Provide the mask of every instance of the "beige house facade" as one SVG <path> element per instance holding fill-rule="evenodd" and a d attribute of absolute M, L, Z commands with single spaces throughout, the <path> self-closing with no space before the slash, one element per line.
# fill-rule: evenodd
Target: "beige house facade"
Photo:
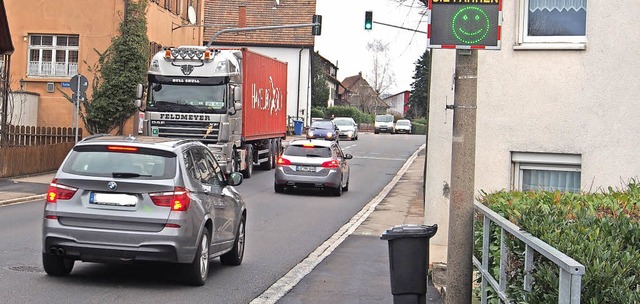
<path fill-rule="evenodd" d="M 609 187 L 620 188 L 640 176 L 640 164 L 637 160 L 637 149 L 640 145 L 640 108 L 638 98 L 640 94 L 640 58 L 635 54 L 640 47 L 635 20 L 640 13 L 637 0 L 622 0 L 614 2 L 578 0 L 568 1 L 513 0 L 503 1 L 502 50 L 478 50 L 477 112 L 475 170 L 475 193 L 509 190 L 547 190 L 596 192 Z M 431 262 L 446 262 L 450 197 L 453 112 L 444 108 L 454 102 L 453 82 L 456 50 L 435 49 L 433 53 L 429 119 L 425 208 L 425 223 L 438 224 L 441 228 L 431 241 Z"/>
<path fill-rule="evenodd" d="M 89 69 L 99 60 L 96 51 L 103 52 L 109 47 L 112 38 L 119 34 L 119 27 L 127 1 L 123 0 L 103 0 L 99 1 L 65 0 L 55 1 L 22 0 L 18 1 L 6 1 L 5 5 L 15 51 L 11 58 L 11 68 L 10 83 L 15 113 L 21 113 L 16 122 L 45 127 L 72 127 L 74 109 L 72 105 L 63 95 L 60 90 L 70 95 L 72 90 L 66 86 L 75 74 L 85 75 L 89 81 L 93 82 L 93 75 Z M 189 27 L 188 11 L 193 10 L 198 24 L 202 23 L 204 8 L 203 0 L 149 0 L 147 7 L 147 31 L 150 42 L 150 52 L 158 50 L 163 46 L 202 45 L 202 27 Z M 125 130 L 133 133 L 133 124 L 130 120 Z M 91 93 L 91 83 L 87 92 Z"/>

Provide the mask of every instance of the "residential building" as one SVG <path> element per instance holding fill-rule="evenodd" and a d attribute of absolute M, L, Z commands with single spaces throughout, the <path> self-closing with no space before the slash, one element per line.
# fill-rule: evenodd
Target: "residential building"
<path fill-rule="evenodd" d="M 399 115 L 404 117 L 409 107 L 409 101 L 410 91 L 407 90 L 402 92 L 386 97 L 382 100 L 389 105 L 388 113 L 393 114 Z"/>
<path fill-rule="evenodd" d="M 87 92 L 90 97 L 94 74 L 91 70 L 99 59 L 98 52 L 103 52 L 110 46 L 112 38 L 119 35 L 119 26 L 128 1 L 118 0 L 87 1 L 77 0 L 64 1 L 64 5 L 56 1 L 22 0 L 6 2 L 6 9 L 15 50 L 11 63 L 10 87 L 12 91 L 11 98 L 16 108 L 31 109 L 27 111 L 18 110 L 25 115 L 19 119 L 19 123 L 48 127 L 70 127 L 75 117 L 73 105 L 64 96 L 62 92 L 71 95 L 71 90 L 67 86 L 73 75 L 80 74 L 85 75 L 90 82 Z M 199 25 L 204 11 L 203 0 L 150 0 L 147 6 L 147 32 L 150 42 L 150 51 L 155 52 L 163 46 L 194 45 L 202 45 L 202 27 L 179 27 L 189 23 L 187 13 L 189 7 L 193 7 Z M 131 120 L 124 129 L 134 131 Z"/>
<path fill-rule="evenodd" d="M 386 114 L 390 106 L 383 102 L 377 93 L 364 78 L 361 72 L 359 74 L 345 78 L 342 82 L 342 86 L 339 88 L 340 104 L 352 106 L 357 108 L 366 113 L 375 114 Z"/>
<path fill-rule="evenodd" d="M 245 47 L 262 54 L 275 58 L 288 64 L 287 107 L 287 116 L 302 118 L 307 126 L 310 119 L 311 97 L 311 62 L 314 43 L 314 38 L 311 27 L 289 28 L 235 32 L 225 33 L 217 35 L 221 30 L 231 28 L 278 26 L 301 24 L 311 24 L 316 7 L 316 0 L 262 1 L 230 0 L 206 0 L 205 17 L 205 24 L 211 24 L 204 30 L 204 42 L 208 44 L 213 37 L 210 45 L 220 47 Z"/>
<path fill-rule="evenodd" d="M 316 51 L 316 55 L 320 60 L 323 66 L 324 73 L 327 79 L 327 86 L 329 89 L 329 96 L 325 106 L 330 107 L 336 105 L 335 102 L 338 95 L 338 90 L 341 82 L 337 79 L 337 75 L 338 67 L 330 61 L 322 56 Z"/>
<path fill-rule="evenodd" d="M 638 101 L 640 94 L 640 59 L 633 54 L 640 46 L 640 40 L 629 34 L 637 31 L 636 18 L 640 13 L 637 0 L 622 0 L 614 2 L 578 0 L 567 1 L 515 0 L 502 2 L 501 50 L 478 50 L 475 168 L 475 193 L 509 190 L 547 190 L 596 192 L 610 187 L 620 188 L 639 176 L 640 164 L 637 160 L 637 149 L 640 145 L 640 125 Z M 453 111 L 466 111 L 470 109 L 444 110 L 455 101 L 452 83 L 456 50 L 436 49 L 433 53 L 431 83 L 425 207 L 425 222 L 443 227 L 430 241 L 431 246 L 446 247 L 448 236 L 448 214 L 450 197 Z M 445 256 L 431 256 L 431 262 L 446 262 L 446 249 Z"/>

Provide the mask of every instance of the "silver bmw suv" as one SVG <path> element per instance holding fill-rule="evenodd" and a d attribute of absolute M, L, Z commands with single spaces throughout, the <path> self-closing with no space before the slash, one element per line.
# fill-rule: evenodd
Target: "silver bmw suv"
<path fill-rule="evenodd" d="M 64 276 L 70 273 L 76 260 L 91 262 L 126 262 L 149 261 L 180 263 L 185 284 L 204 286 L 208 273 L 210 260 L 219 256 L 222 264 L 239 265 L 243 261 L 245 238 L 246 208 L 243 199 L 233 186 L 242 184 L 242 175 L 236 172 L 226 176 L 207 147 L 198 141 L 153 137 L 131 137 L 100 135 L 87 138 L 76 144 L 66 157 L 50 185 L 46 199 L 43 222 L 42 257 L 44 269 L 49 275 Z"/>

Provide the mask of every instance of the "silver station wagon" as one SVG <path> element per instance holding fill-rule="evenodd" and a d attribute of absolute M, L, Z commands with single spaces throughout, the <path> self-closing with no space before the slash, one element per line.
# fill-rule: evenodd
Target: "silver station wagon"
<path fill-rule="evenodd" d="M 241 184 L 243 176 L 237 172 L 226 176 L 207 147 L 198 141 L 151 137 L 133 137 L 98 135 L 79 141 L 69 153 L 50 184 L 44 209 L 42 249 L 43 268 L 49 275 L 64 276 L 71 272 L 75 261 L 98 262 L 127 262 L 150 261 L 179 263 L 183 281 L 190 285 L 203 286 L 208 275 L 209 262 L 218 256 L 225 265 L 239 265 L 243 261 L 245 238 L 246 208 L 243 199 L 233 186 Z"/>
<path fill-rule="evenodd" d="M 339 142 L 313 139 L 309 140 L 292 140 L 277 161 L 277 167 L 275 171 L 274 191 L 282 194 L 286 189 L 307 188 L 320 189 L 329 191 L 336 196 L 341 196 L 343 191 L 349 191 L 349 167 L 347 160 L 352 159 L 352 155 L 348 154 L 344 154 L 338 143 Z"/>

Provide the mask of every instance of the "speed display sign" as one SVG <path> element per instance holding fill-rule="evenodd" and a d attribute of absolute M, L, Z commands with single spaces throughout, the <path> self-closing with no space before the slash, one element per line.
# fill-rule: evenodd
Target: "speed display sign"
<path fill-rule="evenodd" d="M 501 46 L 500 38 L 502 15 L 502 0 L 429 0 L 428 5 L 428 48 L 476 49 L 494 49 L 499 50 Z"/>

